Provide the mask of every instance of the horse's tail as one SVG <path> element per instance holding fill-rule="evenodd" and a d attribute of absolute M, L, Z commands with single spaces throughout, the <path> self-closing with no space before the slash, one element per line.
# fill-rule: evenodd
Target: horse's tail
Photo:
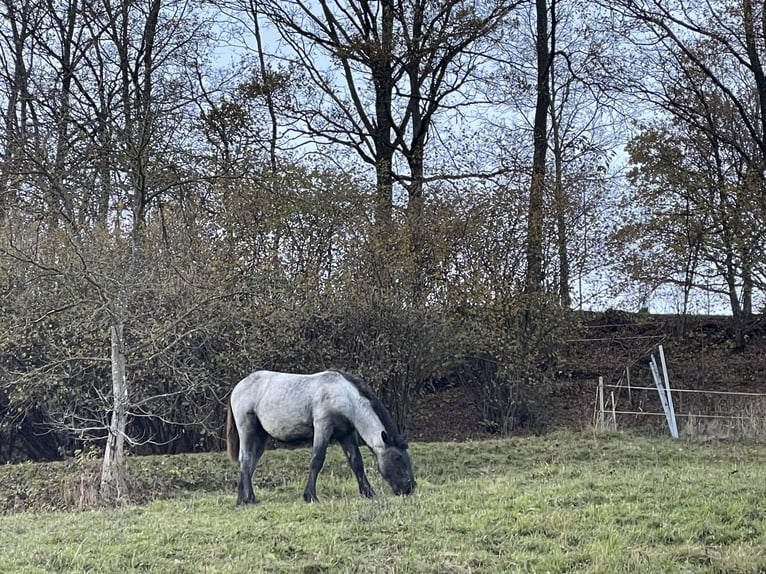
<path fill-rule="evenodd" d="M 226 432 L 227 451 L 230 458 L 234 461 L 238 461 L 240 445 L 239 435 L 236 424 L 234 420 L 230 399 L 227 403 Z"/>

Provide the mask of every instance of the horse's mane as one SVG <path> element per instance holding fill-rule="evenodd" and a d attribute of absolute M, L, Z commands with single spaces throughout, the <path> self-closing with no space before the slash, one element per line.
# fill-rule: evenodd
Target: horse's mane
<path fill-rule="evenodd" d="M 407 443 L 401 435 L 388 410 L 364 379 L 360 376 L 336 369 L 331 370 L 339 374 L 354 385 L 362 396 L 368 400 L 373 410 L 380 420 L 383 425 L 385 430 L 394 446 L 404 449 L 408 447 Z"/>

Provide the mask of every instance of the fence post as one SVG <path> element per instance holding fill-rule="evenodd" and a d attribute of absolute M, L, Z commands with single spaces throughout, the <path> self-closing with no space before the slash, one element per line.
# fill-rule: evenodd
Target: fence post
<path fill-rule="evenodd" d="M 599 399 L 599 419 L 598 417 L 599 425 L 599 429 L 604 431 L 605 427 L 605 416 L 604 393 L 604 385 L 603 376 L 599 376 L 599 393 L 598 391 Z"/>
<path fill-rule="evenodd" d="M 673 401 L 672 396 L 664 353 L 662 344 L 658 345 L 662 369 L 664 381 L 665 391 L 666 391 L 670 417 L 669 421 L 671 433 L 674 438 L 678 438 L 678 433 Z"/>
<path fill-rule="evenodd" d="M 651 356 L 650 366 L 652 374 L 659 396 L 672 438 L 678 438 L 677 430 L 676 430 L 672 421 L 674 421 L 674 414 L 671 414 L 671 408 L 668 403 L 667 396 L 668 394 L 665 388 L 665 386 L 660 376 L 659 369 L 653 353 Z"/>

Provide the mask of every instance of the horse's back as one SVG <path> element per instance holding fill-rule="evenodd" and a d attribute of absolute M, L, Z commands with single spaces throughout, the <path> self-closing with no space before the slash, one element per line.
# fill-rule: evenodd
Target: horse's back
<path fill-rule="evenodd" d="M 328 411 L 342 413 L 351 407 L 347 382 L 340 373 L 329 371 L 308 375 L 283 373 L 271 371 L 256 371 L 238 383 L 232 392 L 231 403 L 235 418 L 239 420 L 249 416 L 255 416 L 265 431 L 277 440 L 290 442 L 308 438 L 313 434 L 314 418 Z"/>

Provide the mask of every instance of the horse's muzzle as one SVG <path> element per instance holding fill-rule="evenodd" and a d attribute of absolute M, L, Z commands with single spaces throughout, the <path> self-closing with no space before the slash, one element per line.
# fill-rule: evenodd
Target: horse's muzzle
<path fill-rule="evenodd" d="M 411 495 L 415 489 L 416 483 L 417 482 L 413 481 L 400 488 L 394 490 L 394 494 L 399 496 L 404 495 Z"/>

